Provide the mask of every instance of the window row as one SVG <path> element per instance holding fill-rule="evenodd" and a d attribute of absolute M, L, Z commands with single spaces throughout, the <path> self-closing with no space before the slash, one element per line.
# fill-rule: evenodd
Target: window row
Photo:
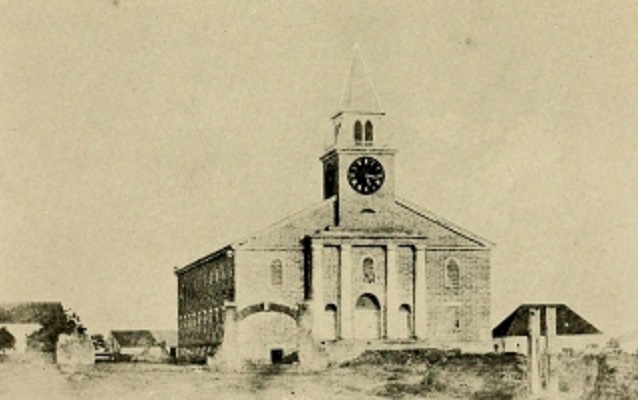
<path fill-rule="evenodd" d="M 214 286 L 219 283 L 225 283 L 227 279 L 232 277 L 232 271 L 228 271 L 223 268 L 214 268 L 216 269 L 209 270 L 205 272 L 205 276 L 197 276 L 187 281 L 180 282 L 179 293 L 180 299 L 189 298 L 199 295 L 208 288 Z"/>
<path fill-rule="evenodd" d="M 458 261 L 454 258 L 450 258 L 445 263 L 445 286 L 449 288 L 455 288 L 460 286 L 460 269 Z M 375 283 L 377 279 L 375 268 L 375 259 L 369 256 L 365 256 L 361 262 L 361 267 L 362 279 L 364 283 L 371 284 Z M 270 281 L 272 286 L 279 286 L 283 285 L 284 276 L 283 271 L 283 263 L 280 259 L 276 259 L 271 262 L 270 269 Z"/>
<path fill-rule="evenodd" d="M 214 308 L 211 308 L 207 310 L 181 315 L 178 318 L 178 326 L 181 328 L 196 328 L 204 326 L 208 326 L 220 324 L 223 322 L 223 310 L 218 307 Z"/>

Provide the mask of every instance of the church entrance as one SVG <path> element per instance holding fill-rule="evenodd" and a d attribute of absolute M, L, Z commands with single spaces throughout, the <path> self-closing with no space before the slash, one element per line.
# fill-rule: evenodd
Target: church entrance
<path fill-rule="evenodd" d="M 381 323 L 380 319 L 381 315 L 380 310 L 380 304 L 377 298 L 373 294 L 367 293 L 359 297 L 355 306 L 355 338 L 360 339 L 378 339 L 381 335 Z"/>

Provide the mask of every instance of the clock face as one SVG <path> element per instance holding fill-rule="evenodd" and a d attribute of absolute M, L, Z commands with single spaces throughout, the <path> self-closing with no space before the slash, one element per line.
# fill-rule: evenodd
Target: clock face
<path fill-rule="evenodd" d="M 348 181 L 353 189 L 359 193 L 366 195 L 371 194 L 379 190 L 384 183 L 385 175 L 382 164 L 377 160 L 371 157 L 360 157 L 353 161 L 348 170 Z"/>

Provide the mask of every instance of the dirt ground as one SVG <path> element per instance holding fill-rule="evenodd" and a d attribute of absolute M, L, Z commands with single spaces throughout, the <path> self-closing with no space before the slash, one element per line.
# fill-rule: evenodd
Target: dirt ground
<path fill-rule="evenodd" d="M 361 375 L 354 376 L 350 369 L 335 369 L 320 373 L 301 373 L 293 369 L 267 368 L 239 374 L 228 374 L 211 371 L 205 367 L 143 364 L 100 364 L 88 367 L 62 368 L 53 364 L 4 362 L 0 364 L 0 399 L 187 399 L 191 400 L 206 399 L 222 400 L 227 399 L 337 399 L 372 399 L 385 398 L 374 395 L 379 383 L 372 377 Z"/>

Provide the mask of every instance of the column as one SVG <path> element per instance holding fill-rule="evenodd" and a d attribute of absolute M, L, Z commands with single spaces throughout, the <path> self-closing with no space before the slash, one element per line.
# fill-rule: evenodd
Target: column
<path fill-rule="evenodd" d="M 528 319 L 528 367 L 530 383 L 530 392 L 534 395 L 539 393 L 541 387 L 539 365 L 539 354 L 540 328 L 540 309 L 530 309 Z"/>
<path fill-rule="evenodd" d="M 396 245 L 392 243 L 389 243 L 386 248 L 386 319 L 385 317 L 386 329 L 385 331 L 388 338 L 399 338 L 399 323 L 405 324 L 405 321 L 400 322 L 397 317 L 398 317 L 400 304 L 399 301 L 399 284 L 398 267 L 396 261 Z"/>
<path fill-rule="evenodd" d="M 428 314 L 427 309 L 427 301 L 426 297 L 427 291 L 426 262 L 425 246 L 417 246 L 415 259 L 414 284 L 414 332 L 417 338 L 421 340 L 425 340 L 427 333 L 427 318 Z"/>
<path fill-rule="evenodd" d="M 322 320 L 324 312 L 324 294 L 323 263 L 322 257 L 323 249 L 323 245 L 321 242 L 317 243 L 313 241 L 312 246 L 312 273 L 311 277 L 312 281 L 311 287 L 312 301 L 312 336 L 317 339 L 323 338 L 324 336 Z"/>
<path fill-rule="evenodd" d="M 238 371 L 241 367 L 242 361 L 239 352 L 239 332 L 237 324 L 237 309 L 235 303 L 231 302 L 225 302 L 224 307 L 224 329 L 223 340 L 220 354 L 227 370 L 232 371 Z"/>
<path fill-rule="evenodd" d="M 353 338 L 353 327 L 354 323 L 353 318 L 353 310 L 354 306 L 352 296 L 352 262 L 351 245 L 343 243 L 340 248 L 340 317 L 340 324 L 341 330 L 340 335 L 342 339 L 349 339 Z"/>
<path fill-rule="evenodd" d="M 553 393 L 558 392 L 558 384 L 557 369 L 555 365 L 556 361 L 556 355 L 555 355 L 557 335 L 557 311 L 556 307 L 547 307 L 545 316 L 546 318 L 546 338 L 545 357 L 546 380 L 547 378 L 546 386 L 547 390 Z"/>

